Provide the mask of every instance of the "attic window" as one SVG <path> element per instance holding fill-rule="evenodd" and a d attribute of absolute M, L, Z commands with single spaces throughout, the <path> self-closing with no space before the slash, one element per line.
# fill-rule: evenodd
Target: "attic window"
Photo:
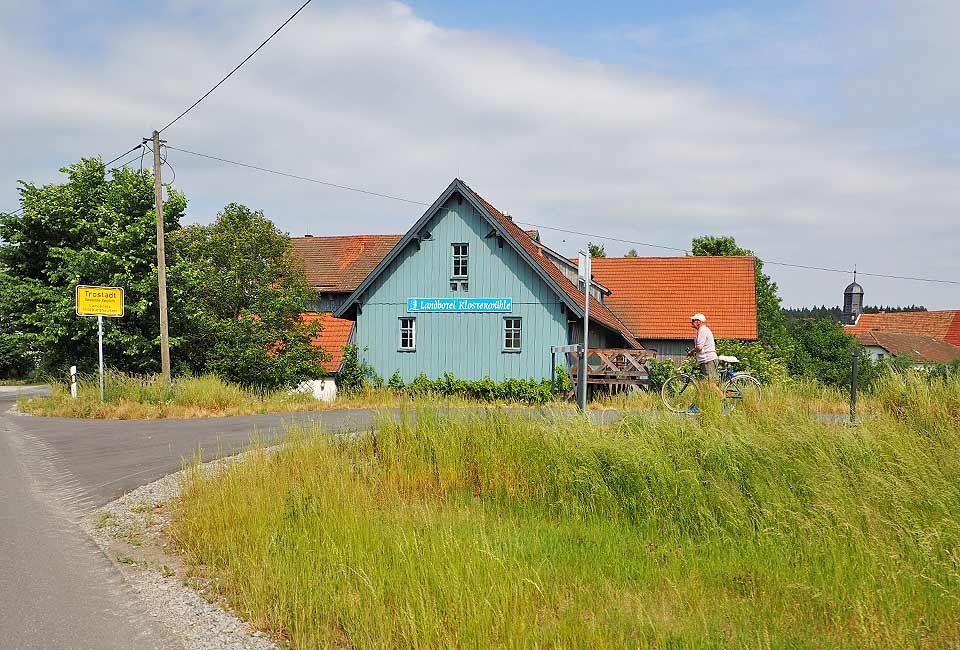
<path fill-rule="evenodd" d="M 468 275 L 468 244 L 464 243 L 454 243 L 452 246 L 452 278 L 466 278 Z"/>

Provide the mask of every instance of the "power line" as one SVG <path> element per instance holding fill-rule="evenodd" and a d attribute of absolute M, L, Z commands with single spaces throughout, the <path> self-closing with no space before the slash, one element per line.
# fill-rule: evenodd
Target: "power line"
<path fill-rule="evenodd" d="M 211 155 L 196 152 L 167 145 L 167 149 L 178 151 L 205 158 L 294 179 L 359 193 L 427 207 L 431 204 L 406 198 L 310 178 Z M 537 228 L 605 240 L 631 244 L 689 254 L 689 249 L 615 237 L 604 235 L 560 228 L 530 222 L 516 221 L 516 223 Z M 960 281 L 910 276 L 906 276 L 858 271 L 858 274 L 871 277 L 960 285 Z M 854 270 L 803 265 L 764 259 L 756 257 L 765 264 L 852 275 Z"/>
<path fill-rule="evenodd" d="M 856 270 L 856 274 L 866 276 L 890 279 L 897 279 L 924 282 L 960 285 L 960 281 L 908 276 L 893 275 L 889 274 L 872 273 Z M 804 269 L 849 274 L 855 273 L 853 269 L 840 269 L 802 265 L 790 263 L 774 261 L 770 261 L 760 258 L 763 263 L 774 265 Z"/>
<path fill-rule="evenodd" d="M 141 148 L 143 144 L 139 144 L 134 147 L 117 156 L 108 162 L 104 164 L 105 168 L 107 167 L 121 158 L 136 150 Z"/>
<path fill-rule="evenodd" d="M 516 223 L 539 228 L 600 239 L 681 252 L 689 254 L 691 250 L 645 242 L 612 237 L 593 233 L 589 233 L 558 228 L 527 222 L 517 221 Z M 853 274 L 854 270 L 805 265 L 777 261 L 756 257 L 765 264 L 810 270 L 839 273 L 850 275 Z M 896 275 L 864 272 L 858 270 L 856 274 L 874 277 L 892 279 L 897 279 L 935 283 L 956 284 L 960 285 L 960 281 Z"/>
<path fill-rule="evenodd" d="M 306 0 L 300 7 L 300 8 L 289 17 L 265 40 L 261 44 L 226 75 L 198 99 L 185 110 L 165 126 L 158 131 L 161 133 L 175 123 L 200 103 L 230 77 L 236 72 L 262 48 L 280 31 L 300 13 L 312 0 Z"/>
<path fill-rule="evenodd" d="M 112 164 L 124 156 L 138 149 L 142 146 L 138 144 L 134 147 L 113 158 L 113 159 L 104 164 L 105 168 Z M 5 212 L 4 214 L 14 215 L 25 210 L 22 206 L 13 211 Z M 124 166 L 129 163 L 125 163 L 120 166 Z"/>
<path fill-rule="evenodd" d="M 165 145 L 161 148 L 167 151 L 163 152 L 162 150 L 163 155 L 161 165 L 166 165 L 170 170 L 174 177 L 167 181 L 171 184 L 175 182 L 176 178 L 176 173 L 172 165 L 169 163 L 167 161 L 169 154 L 169 147 Z"/>
<path fill-rule="evenodd" d="M 431 204 L 396 196 L 372 191 L 311 178 L 241 162 L 231 160 L 167 145 L 167 149 L 178 151 L 192 155 L 277 175 L 330 187 L 403 202 L 423 206 L 427 206 Z"/>
<path fill-rule="evenodd" d="M 686 253 L 692 252 L 687 249 L 680 248 L 646 242 L 624 239 L 577 231 L 564 229 L 528 222 L 517 221 L 515 222 L 522 225 L 531 226 L 542 229 L 602 239 L 624 243 L 634 244 L 654 248 Z"/>
<path fill-rule="evenodd" d="M 146 151 L 142 151 L 142 152 L 134 156 L 126 161 L 119 166 L 121 167 L 125 167 L 138 160 L 142 160 L 143 155 Z"/>

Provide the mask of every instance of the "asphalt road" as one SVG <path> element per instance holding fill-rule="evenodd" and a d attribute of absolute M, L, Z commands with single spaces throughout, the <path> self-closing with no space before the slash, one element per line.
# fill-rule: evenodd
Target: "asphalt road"
<path fill-rule="evenodd" d="M 0 387 L 0 650 L 64 649 L 68 650 L 165 649 L 181 647 L 126 591 L 119 572 L 75 524 L 77 515 L 181 468 L 182 462 L 198 456 L 206 460 L 235 453 L 249 444 L 254 435 L 265 441 L 275 438 L 288 422 L 318 423 L 329 431 L 362 429 L 370 425 L 372 416 L 364 410 L 192 420 L 124 421 L 91 421 L 11 415 L 6 412 L 26 390 Z"/>

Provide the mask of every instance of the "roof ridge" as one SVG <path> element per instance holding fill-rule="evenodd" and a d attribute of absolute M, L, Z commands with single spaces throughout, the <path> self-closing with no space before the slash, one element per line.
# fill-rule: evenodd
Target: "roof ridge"
<path fill-rule="evenodd" d="M 534 241 L 528 237 L 520 238 L 510 230 L 515 229 L 519 232 L 526 234 L 511 218 L 507 217 L 471 187 L 461 180 L 460 182 L 489 213 L 500 222 L 517 243 L 526 250 L 528 245 L 540 249 L 540 257 L 542 257 L 542 249 L 547 248 L 543 244 Z M 595 313 L 593 318 L 607 327 L 615 330 L 629 342 L 633 344 L 638 344 L 636 336 L 615 313 L 603 303 L 590 296 L 590 305 L 592 310 L 600 311 L 603 317 L 599 319 Z M 579 297 L 579 289 L 551 262 L 541 263 L 537 255 L 528 251 L 539 266 L 566 292 L 569 298 L 573 299 L 575 294 Z M 556 273 L 551 272 L 552 268 Z"/>

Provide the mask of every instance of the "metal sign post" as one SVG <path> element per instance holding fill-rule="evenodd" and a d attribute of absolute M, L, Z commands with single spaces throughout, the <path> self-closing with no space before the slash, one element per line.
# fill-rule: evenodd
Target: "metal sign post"
<path fill-rule="evenodd" d="M 859 346 L 854 348 L 852 359 L 851 390 L 850 415 L 850 424 L 856 424 L 857 412 L 856 414 L 857 402 L 857 378 L 858 372 Z"/>
<path fill-rule="evenodd" d="M 591 281 L 591 259 L 588 248 L 588 252 L 579 251 L 578 262 L 578 279 L 584 282 L 584 296 L 583 341 L 580 369 L 579 367 L 578 397 L 580 410 L 586 413 L 587 407 L 587 383 L 588 365 L 587 358 L 589 354 L 589 301 Z"/>
<path fill-rule="evenodd" d="M 103 316 L 98 314 L 98 341 L 99 363 L 99 377 L 100 397 L 101 401 L 104 401 L 104 368 L 103 345 Z"/>
<path fill-rule="evenodd" d="M 77 285 L 76 290 L 76 313 L 81 316 L 98 316 L 98 344 L 100 399 L 104 402 L 104 382 L 103 327 L 103 316 L 118 318 L 122 317 L 124 313 L 124 288 L 112 287 L 103 287 L 83 285 Z"/>

